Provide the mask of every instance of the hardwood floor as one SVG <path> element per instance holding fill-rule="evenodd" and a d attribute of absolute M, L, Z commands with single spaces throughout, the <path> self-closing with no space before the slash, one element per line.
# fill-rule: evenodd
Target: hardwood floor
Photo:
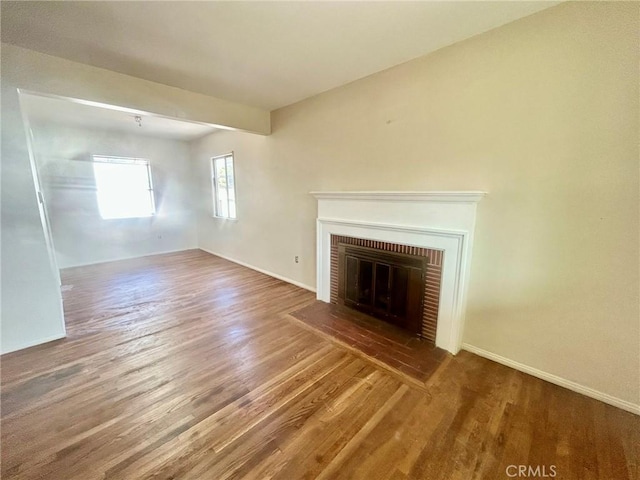
<path fill-rule="evenodd" d="M 325 479 L 508 479 L 508 465 L 537 467 L 564 479 L 638 479 L 640 417 L 465 352 L 443 360 L 421 389 L 322 337 L 286 315 L 314 302 L 314 294 L 200 251 L 191 251 L 63 271 L 67 339 L 2 356 L 2 479 L 228 479 L 232 478 Z"/>

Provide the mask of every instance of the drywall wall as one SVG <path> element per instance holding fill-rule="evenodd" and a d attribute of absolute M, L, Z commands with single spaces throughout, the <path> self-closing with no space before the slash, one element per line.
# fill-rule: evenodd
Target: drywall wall
<path fill-rule="evenodd" d="M 4 76 L 5 68 L 5 57 L 1 56 L 2 69 L 1 136 L 2 141 L 1 190 L 1 303 L 0 352 L 4 353 L 63 337 L 65 332 L 61 297 L 57 273 L 52 267 L 40 217 L 32 173 L 26 134 L 21 115 L 17 86 Z"/>
<path fill-rule="evenodd" d="M 632 405 L 640 403 L 639 288 L 638 61 L 639 5 L 634 3 L 565 3 L 410 62 L 272 113 L 272 136 L 263 137 L 231 132 L 217 132 L 191 145 L 199 174 L 199 242 L 202 247 L 313 287 L 315 280 L 315 202 L 308 192 L 327 190 L 484 190 L 490 195 L 479 204 L 464 341 L 474 347 L 590 388 Z M 239 219 L 235 223 L 211 218 L 209 156 L 235 151 Z"/>
<path fill-rule="evenodd" d="M 58 264 L 60 268 L 96 263 L 197 247 L 195 220 L 192 207 L 191 186 L 192 179 L 187 142 L 126 133 L 76 128 L 57 124 L 32 122 L 36 160 L 50 221 Z M 95 178 L 90 160 L 92 154 L 114 156 L 144 158 L 150 162 L 156 209 L 156 213 L 153 217 L 103 220 L 98 209 Z"/>
<path fill-rule="evenodd" d="M 208 123 L 263 134 L 270 134 L 270 120 L 269 111 L 220 99 L 145 80 L 52 56 L 4 43 L 2 45 L 3 80 L 8 79 L 20 88 L 38 93 L 43 93 L 125 107 L 174 118 Z"/>
<path fill-rule="evenodd" d="M 79 99 L 131 108 L 166 116 L 220 125 L 265 134 L 270 133 L 270 117 L 267 111 L 151 82 L 35 52 L 3 43 L 1 47 L 2 87 L 2 189 L 1 193 L 2 213 L 2 274 L 2 317 L 0 351 L 4 353 L 33 345 L 64 336 L 64 324 L 57 272 L 51 267 L 36 199 L 25 134 L 19 106 L 18 89 Z"/>

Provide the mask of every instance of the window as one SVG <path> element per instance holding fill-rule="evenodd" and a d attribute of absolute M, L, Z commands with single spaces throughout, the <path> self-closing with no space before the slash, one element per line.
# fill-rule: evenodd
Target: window
<path fill-rule="evenodd" d="M 233 153 L 212 158 L 212 179 L 214 195 L 214 214 L 216 217 L 236 219 L 236 203 L 234 173 L 234 166 Z"/>
<path fill-rule="evenodd" d="M 155 214 L 155 208 L 149 161 L 135 158 L 111 157 L 93 155 L 93 166 L 97 190 L 97 197 L 100 214 L 103 219 L 114 219 L 148 217 Z"/>

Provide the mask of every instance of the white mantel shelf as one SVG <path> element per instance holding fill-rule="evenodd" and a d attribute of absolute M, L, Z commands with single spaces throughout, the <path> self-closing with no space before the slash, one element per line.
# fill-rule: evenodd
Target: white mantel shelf
<path fill-rule="evenodd" d="M 323 191 L 310 192 L 315 198 L 325 200 L 371 200 L 394 201 L 411 201 L 447 203 L 459 203 L 478 202 L 488 193 L 481 191 Z"/>

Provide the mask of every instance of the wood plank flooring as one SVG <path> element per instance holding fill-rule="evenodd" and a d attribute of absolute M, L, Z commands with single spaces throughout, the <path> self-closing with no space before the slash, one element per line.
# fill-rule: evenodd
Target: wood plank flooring
<path fill-rule="evenodd" d="M 465 352 L 444 359 L 420 389 L 304 327 L 287 315 L 314 302 L 314 294 L 200 251 L 190 251 L 63 271 L 64 300 L 69 338 L 2 356 L 1 469 L 2 479 L 266 479 L 507 479 L 508 465 L 554 468 L 558 479 L 638 480 L 639 417 Z"/>

